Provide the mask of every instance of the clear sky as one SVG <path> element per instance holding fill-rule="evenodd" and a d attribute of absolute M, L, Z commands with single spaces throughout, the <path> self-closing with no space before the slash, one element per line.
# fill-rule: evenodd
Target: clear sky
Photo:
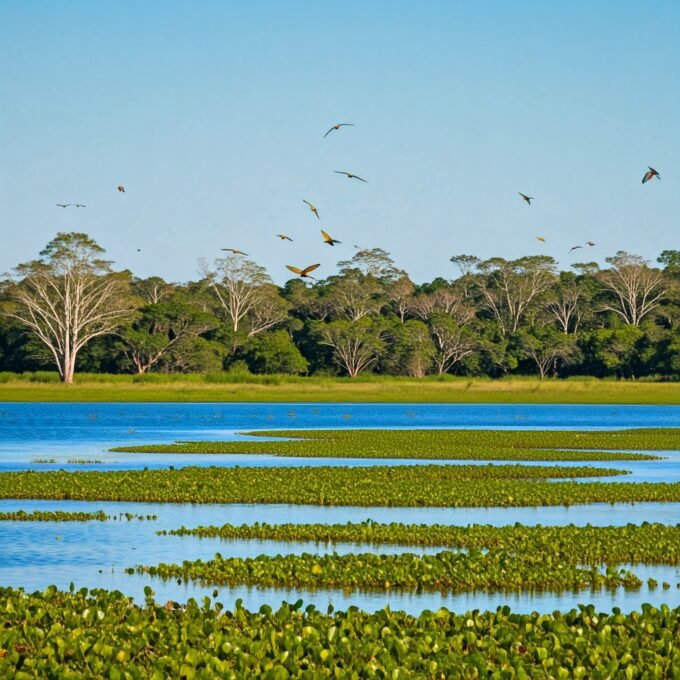
<path fill-rule="evenodd" d="M 178 282 L 198 278 L 198 259 L 219 256 L 221 246 L 244 249 L 280 283 L 288 278 L 284 265 L 321 262 L 320 277 L 334 273 L 336 261 L 352 257 L 354 245 L 385 248 L 416 282 L 458 275 L 449 256 L 462 253 L 511 258 L 540 252 L 555 256 L 565 268 L 571 261 L 603 260 L 621 248 L 654 260 L 662 249 L 680 249 L 680 3 L 673 1 L 413 1 L 275 2 L 232 0 L 172 1 L 0 0 L 0 273 L 34 257 L 58 231 L 86 231 L 104 246 L 117 267 Z M 332 249 L 321 243 L 320 226 L 344 243 Z M 640 185 L 648 164 L 659 170 L 663 179 Z M 567 256 L 569 247 L 592 239 L 598 247 Z M 368 179 L 367 185 L 333 173 L 345 169 Z M 356 124 L 321 138 L 335 122 Z M 306 198 L 319 207 L 319 222 L 301 201 Z M 60 209 L 54 203 L 78 201 L 89 207 Z M 519 198 L 518 190 L 536 198 L 530 207 Z M 277 232 L 290 233 L 295 242 L 279 242 Z"/>

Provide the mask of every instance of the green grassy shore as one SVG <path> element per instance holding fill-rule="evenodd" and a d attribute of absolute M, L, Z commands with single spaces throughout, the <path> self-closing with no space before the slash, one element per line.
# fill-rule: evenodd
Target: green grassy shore
<path fill-rule="evenodd" d="M 75 385 L 59 384 L 56 374 L 43 373 L 20 375 L 0 373 L 0 401 L 11 402 L 307 402 L 486 403 L 674 404 L 680 404 L 680 384 L 668 382 L 643 382 L 588 379 L 550 380 L 541 381 L 533 378 L 513 378 L 494 380 L 480 378 L 432 377 L 421 379 L 367 376 L 354 379 L 282 376 L 235 376 L 228 374 L 204 375 L 150 375 L 142 376 L 86 374 L 77 375 Z"/>

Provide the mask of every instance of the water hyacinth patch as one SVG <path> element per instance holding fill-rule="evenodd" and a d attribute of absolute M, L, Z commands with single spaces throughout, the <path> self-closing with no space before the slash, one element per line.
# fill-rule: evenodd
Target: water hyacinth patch
<path fill-rule="evenodd" d="M 640 579 L 628 571 L 608 568 L 604 573 L 595 568 L 585 569 L 551 555 L 529 554 L 513 554 L 505 551 L 483 552 L 472 548 L 467 552 L 443 551 L 435 555 L 420 555 L 409 553 L 390 555 L 369 553 L 341 555 L 337 554 L 261 555 L 255 558 L 223 558 L 218 554 L 210 561 L 185 561 L 181 564 L 160 564 L 156 566 L 137 566 L 136 572 L 166 579 L 178 579 L 197 582 L 203 585 L 247 585 L 263 587 L 291 587 L 309 589 L 381 590 L 398 589 L 421 591 L 462 592 L 478 590 L 493 591 L 552 591 L 625 587 L 638 588 L 643 584 Z"/>
<path fill-rule="evenodd" d="M 453 466 L 429 465 L 360 468 L 350 467 L 251 468 L 189 467 L 180 469 L 101 472 L 94 471 L 16 472 L 0 474 L 0 498 L 38 498 L 42 499 L 198 503 L 279 503 L 325 505 L 466 507 L 568 505 L 601 502 L 680 502 L 680 483 L 618 483 L 551 481 L 544 480 L 623 474 L 619 471 L 599 468 L 547 466 L 489 465 Z"/>
<path fill-rule="evenodd" d="M 111 449 L 117 452 L 162 453 L 244 453 L 305 457 L 393 458 L 496 460 L 566 461 L 593 460 L 636 460 L 657 458 L 649 454 L 629 453 L 613 450 L 680 450 L 680 428 L 649 428 L 645 429 L 606 431 L 543 431 L 410 429 L 406 430 L 280 430 L 250 431 L 242 434 L 275 440 L 271 441 L 186 441 L 169 444 L 126 446 Z"/>
<path fill-rule="evenodd" d="M 382 545 L 387 544 L 409 546 L 435 546 L 463 549 L 482 549 L 556 556 L 570 564 L 607 565 L 634 563 L 680 565 L 680 524 L 671 526 L 657 523 L 630 524 L 623 526 L 526 526 L 519 523 L 507 526 L 475 525 L 466 526 L 409 524 L 394 523 L 384 524 L 369 521 L 359 523 L 333 524 L 286 524 L 274 525 L 263 523 L 186 528 L 158 531 L 158 535 L 192 536 L 230 540 L 272 540 L 293 542 L 348 543 Z"/>
<path fill-rule="evenodd" d="M 212 601 L 161 604 L 154 602 L 150 588 L 145 606 L 134 605 L 119 592 L 80 590 L 64 594 L 52 586 L 40 594 L 0 588 L 0 675 L 4 677 L 45 677 L 170 678 L 226 678 L 409 677 L 513 677 L 596 678 L 677 677 L 680 673 L 680 649 L 676 643 L 680 628 L 680 608 L 642 606 L 642 610 L 623 615 L 618 609 L 605 613 L 586 605 L 563 614 L 515 614 L 506 606 L 491 612 L 454 613 L 447 610 L 427 611 L 416 617 L 386 609 L 371 614 L 351 608 L 344 612 L 321 613 L 312 607 L 304 609 L 302 601 L 250 613 L 237 602 L 231 611 Z"/>

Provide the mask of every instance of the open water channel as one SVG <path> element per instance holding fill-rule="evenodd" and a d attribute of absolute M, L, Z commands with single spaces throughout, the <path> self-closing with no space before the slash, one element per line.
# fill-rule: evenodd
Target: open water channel
<path fill-rule="evenodd" d="M 112 454 L 107 449 L 124 444 L 244 438 L 239 432 L 258 429 L 395 428 L 572 429 L 610 429 L 646 427 L 680 427 L 680 406 L 349 404 L 0 404 L 0 472 L 30 469 L 116 470 L 191 465 L 255 465 L 266 466 L 411 464 L 416 461 L 288 458 L 263 455 Z M 360 521 L 469 524 L 574 524 L 615 525 L 646 522 L 680 523 L 680 503 L 603 504 L 541 508 L 396 508 L 322 507 L 298 505 L 206 505 L 0 500 L 0 512 L 30 510 L 97 511 L 113 515 L 126 512 L 159 517 L 154 521 L 141 520 L 76 523 L 0 522 L 0 585 L 42 590 L 48 585 L 118 589 L 141 600 L 144 586 L 151 585 L 159 601 L 184 599 L 212 594 L 213 588 L 126 574 L 123 569 L 142 564 L 212 558 L 216 551 L 225 556 L 312 552 L 438 552 L 436 548 L 425 549 L 264 541 L 228 541 L 156 535 L 157 530 L 225 523 L 337 522 Z M 229 607 L 238 597 L 251 609 L 266 603 L 275 607 L 283 600 L 294 601 L 299 597 L 323 610 L 331 603 L 336 609 L 356 605 L 371 611 L 387 606 L 414 612 L 445 606 L 456 610 L 493 608 L 506 603 L 517 611 L 568 609 L 584 601 L 606 610 L 616 605 L 627 611 L 646 603 L 680 605 L 680 567 L 630 566 L 639 577 L 671 582 L 671 590 L 650 589 L 568 593 L 468 593 L 451 595 L 392 591 L 384 593 L 258 589 L 244 587 L 219 589 L 218 599 Z M 680 451 L 668 451 L 660 461 L 626 461 L 601 463 L 630 472 L 611 481 L 680 481 Z M 73 458 L 101 460 L 97 465 L 68 464 Z M 57 460 L 54 465 L 32 463 L 36 458 Z"/>

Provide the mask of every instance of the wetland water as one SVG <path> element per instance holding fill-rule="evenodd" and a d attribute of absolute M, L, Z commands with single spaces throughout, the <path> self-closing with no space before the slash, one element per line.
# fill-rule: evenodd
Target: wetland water
<path fill-rule="evenodd" d="M 27 469 L 121 469 L 194 465 L 330 465 L 333 460 L 239 455 L 149 455 L 108 453 L 108 447 L 131 443 L 161 443 L 184 439 L 239 439 L 236 431 L 248 429 L 321 428 L 393 428 L 606 429 L 680 426 L 680 406 L 635 406 L 332 404 L 1 404 L 0 409 L 0 471 Z M 125 574 L 123 569 L 141 564 L 212 558 L 217 551 L 226 557 L 299 552 L 360 551 L 355 545 L 289 544 L 272 541 L 229 541 L 155 535 L 157 530 L 199 525 L 254 522 L 359 522 L 368 518 L 381 522 L 525 524 L 578 524 L 615 525 L 646 522 L 680 523 L 680 504 L 651 503 L 537 508 L 371 508 L 262 505 L 190 505 L 0 500 L 0 512 L 20 510 L 104 511 L 111 516 L 123 512 L 158 515 L 158 521 L 117 521 L 78 523 L 0 522 L 0 584 L 36 590 L 48 585 L 115 588 L 142 600 L 144 585 L 151 585 L 159 601 L 209 595 L 213 588 L 165 582 L 146 576 Z M 453 609 L 490 608 L 506 603 L 518 611 L 567 609 L 586 601 L 606 610 L 615 605 L 629 611 L 644 602 L 680 604 L 680 569 L 673 567 L 636 566 L 631 569 L 643 579 L 650 577 L 671 583 L 671 589 L 629 591 L 564 593 L 471 593 L 447 595 L 436 593 L 344 593 L 340 591 L 313 592 L 249 588 L 220 588 L 219 600 L 230 606 L 239 596 L 250 609 L 300 597 L 324 610 L 330 602 L 338 609 L 354 604 L 371 611 L 387 605 L 413 612 L 445 606 Z M 680 481 L 680 451 L 660 453 L 666 460 L 601 463 L 632 472 L 611 481 Z M 408 464 L 414 461 L 341 459 L 340 465 Z M 363 546 L 367 550 L 385 552 L 437 552 L 436 548 L 425 549 Z M 68 458 L 95 458 L 105 462 L 93 466 L 67 464 Z M 56 458 L 56 465 L 32 464 L 34 458 Z"/>

